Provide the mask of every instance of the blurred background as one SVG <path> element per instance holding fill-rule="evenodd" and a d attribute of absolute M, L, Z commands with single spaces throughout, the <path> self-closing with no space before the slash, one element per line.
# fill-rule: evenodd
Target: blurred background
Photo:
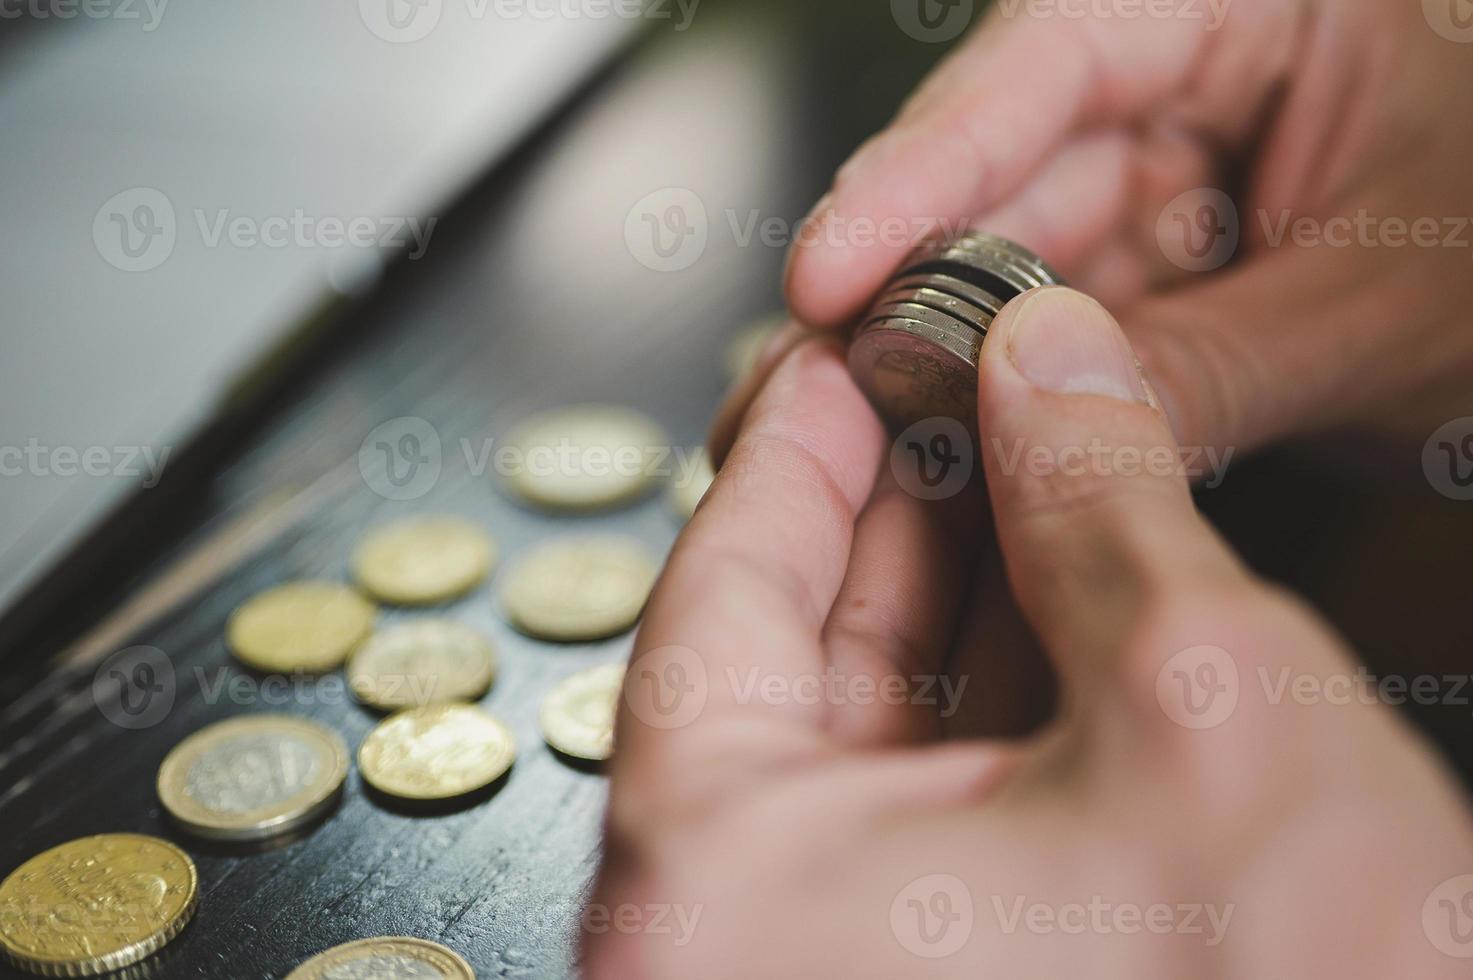
<path fill-rule="evenodd" d="M 206 705 L 187 699 L 158 727 L 120 734 L 94 711 L 88 688 L 103 658 L 140 643 L 165 650 L 179 671 L 225 663 L 220 624 L 243 597 L 289 575 L 340 574 L 355 531 L 405 507 L 377 492 L 359 454 L 372 432 L 400 438 L 420 419 L 439 440 L 437 480 L 412 506 L 477 514 L 511 552 L 555 526 L 505 502 L 455 447 L 497 438 L 528 412 L 572 402 L 625 403 L 659 418 L 678 445 L 697 446 L 727 384 L 726 349 L 754 323 L 779 310 L 786 241 L 852 148 L 879 128 L 982 7 L 960 2 L 950 23 L 916 20 L 903 0 L 657 0 L 641 8 L 610 0 L 352 0 L 205 4 L 174 0 L 0 0 L 0 209 L 8 236 L 0 286 L 0 747 L 0 869 L 66 836 L 128 827 L 157 833 L 152 773 L 166 749 L 207 718 Z M 229 852 L 202 857 L 201 876 L 218 886 L 154 975 L 204 975 L 228 960 L 242 976 L 268 973 L 365 928 L 443 936 L 491 976 L 562 976 L 568 969 L 565 914 L 593 868 L 602 782 L 538 758 L 517 767 L 527 789 L 470 812 L 414 825 L 355 800 L 309 841 L 253 861 Z M 1467 673 L 1471 510 L 1429 487 L 1416 447 L 1345 436 L 1240 460 L 1222 485 L 1199 495 L 1204 509 L 1260 572 L 1307 597 L 1380 674 Z M 1408 707 L 1467 777 L 1473 774 L 1473 707 Z M 677 526 L 655 501 L 594 522 L 667 547 Z M 549 658 L 497 633 L 532 685 Z M 357 739 L 372 720 L 326 704 L 311 709 Z M 530 719 L 513 686 L 496 691 L 513 722 Z M 557 672 L 607 656 L 591 650 L 558 653 Z M 459 846 L 454 868 L 435 855 Z"/>

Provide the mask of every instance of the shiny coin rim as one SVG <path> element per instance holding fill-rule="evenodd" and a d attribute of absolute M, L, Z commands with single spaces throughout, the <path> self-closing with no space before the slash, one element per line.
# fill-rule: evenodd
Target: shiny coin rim
<path fill-rule="evenodd" d="M 543 541 L 524 554 L 507 576 L 501 599 L 502 608 L 509 623 L 520 632 L 532 638 L 557 643 L 597 642 L 625 634 L 638 623 L 659 572 L 659 564 L 645 544 L 637 538 L 605 534 L 601 535 L 570 535 Z M 521 602 L 519 594 L 538 563 L 557 551 L 580 549 L 622 550 L 632 556 L 637 553 L 649 573 L 649 588 L 636 607 L 614 610 L 601 616 L 596 613 L 584 616 L 574 625 L 567 619 L 527 614 L 533 604 Z"/>
<path fill-rule="evenodd" d="M 580 671 L 564 678 L 543 699 L 539 708 L 539 726 L 545 742 L 556 751 L 572 758 L 595 762 L 607 761 L 612 755 L 612 742 L 605 748 L 593 747 L 593 741 L 581 738 L 585 726 L 575 720 L 568 708 L 574 699 L 589 694 L 601 694 L 610 690 L 616 705 L 623 688 L 627 665 L 623 663 L 600 665 Z M 607 679 L 615 677 L 616 681 L 610 684 Z"/>
<path fill-rule="evenodd" d="M 478 629 L 448 618 L 429 618 L 399 622 L 377 631 L 358 647 L 348 661 L 346 671 L 349 688 L 359 702 L 380 710 L 393 711 L 437 704 L 478 700 L 492 687 L 499 672 L 499 656 L 491 638 Z M 473 639 L 483 657 L 479 666 L 467 675 L 468 682 L 447 684 L 447 692 L 423 703 L 376 696 L 377 686 L 364 683 L 359 679 L 370 676 L 377 678 L 384 676 L 381 672 L 369 674 L 365 661 L 374 656 L 376 647 L 408 633 L 428 628 L 443 628 L 463 632 L 468 639 Z"/>
<path fill-rule="evenodd" d="M 441 970 L 446 980 L 475 980 L 475 972 L 468 962 L 456 952 L 441 944 L 414 937 L 395 937 L 384 936 L 351 941 L 320 952 L 300 964 L 288 974 L 285 980 L 320 980 L 326 968 L 352 964 L 360 958 L 355 955 L 361 952 L 371 954 L 406 955 Z M 432 953 L 447 962 L 442 963 L 423 957 L 416 957 L 414 952 L 403 953 L 405 949 L 426 953 Z"/>
<path fill-rule="evenodd" d="M 314 675 L 329 673 L 341 666 L 356 648 L 371 634 L 378 616 L 377 607 L 348 585 L 329 580 L 301 579 L 281 583 L 255 594 L 232 611 L 226 623 L 225 634 L 227 646 L 237 660 L 256 671 L 266 673 L 301 673 Z M 285 593 L 309 588 L 330 590 L 357 614 L 361 614 L 363 620 L 355 634 L 330 648 L 324 655 L 309 661 L 288 659 L 276 652 L 264 651 L 250 643 L 242 643 L 242 622 L 253 612 L 259 612 L 259 604 Z"/>
<path fill-rule="evenodd" d="M 448 514 L 432 514 L 408 518 L 367 529 L 354 549 L 350 561 L 350 574 L 355 584 L 366 594 L 384 604 L 398 606 L 419 606 L 438 605 L 463 597 L 485 581 L 494 572 L 498 555 L 495 541 L 485 528 L 469 518 Z M 415 533 L 426 526 L 454 527 L 450 533 L 468 543 L 474 541 L 479 547 L 475 563 L 455 576 L 451 576 L 437 586 L 421 586 L 381 574 L 381 567 L 375 560 L 374 549 L 388 547 L 386 543 L 401 537 L 412 539 Z"/>
<path fill-rule="evenodd" d="M 483 790 L 503 777 L 515 763 L 517 751 L 515 738 L 509 727 L 499 718 L 478 706 L 467 704 L 441 704 L 408 709 L 388 716 L 371 730 L 360 745 L 357 756 L 358 768 L 365 782 L 379 792 L 398 799 L 417 801 L 433 801 L 457 799 Z M 395 729 L 414 718 L 436 714 L 473 713 L 479 721 L 488 721 L 494 726 L 501 750 L 494 765 L 488 767 L 477 781 L 449 789 L 427 792 L 396 784 L 384 778 L 376 753 L 396 738 Z"/>
<path fill-rule="evenodd" d="M 186 895 L 179 909 L 163 927 L 148 935 L 107 953 L 78 956 L 39 956 L 17 950 L 10 943 L 6 934 L 0 932 L 0 952 L 7 961 L 28 972 L 48 977 L 74 977 L 93 976 L 117 970 L 139 962 L 156 953 L 179 935 L 192 919 L 198 907 L 198 873 L 194 862 L 185 851 L 168 841 L 151 835 L 131 833 L 105 833 L 73 839 L 33 855 L 0 881 L 0 899 L 4 898 L 6 887 L 32 864 L 64 849 L 85 850 L 87 845 L 100 840 L 130 840 L 164 849 L 187 870 Z"/>
<path fill-rule="evenodd" d="M 320 723 L 288 715 L 266 714 L 233 718 L 201 728 L 173 747 L 159 768 L 155 786 L 162 804 L 176 822 L 196 836 L 225 841 L 254 841 L 282 835 L 309 824 L 331 807 L 345 782 L 349 766 L 348 746 L 338 733 Z M 284 801 L 241 814 L 223 814 L 206 807 L 188 795 L 186 788 L 191 768 L 220 744 L 244 734 L 275 734 L 289 732 L 312 744 L 324 759 L 326 776 Z"/>

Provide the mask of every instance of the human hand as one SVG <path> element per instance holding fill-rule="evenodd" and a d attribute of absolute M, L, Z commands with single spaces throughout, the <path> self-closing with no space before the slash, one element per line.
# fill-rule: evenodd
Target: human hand
<path fill-rule="evenodd" d="M 811 327 L 834 328 L 859 315 L 908 250 L 905 241 L 863 239 L 859 229 L 975 226 L 1016 240 L 1045 256 L 1076 286 L 1117 311 L 1184 445 L 1246 451 L 1274 439 L 1355 425 L 1421 442 L 1447 419 L 1473 413 L 1473 331 L 1470 327 L 1473 194 L 1465 163 L 1473 156 L 1473 117 L 1456 106 L 1473 84 L 1471 49 L 1437 34 L 1419 3 L 1378 0 L 1232 0 L 1217 27 L 1206 2 L 1182 7 L 1204 17 L 1100 16 L 1090 4 L 1081 19 L 1030 14 L 1036 4 L 995 4 L 990 20 L 932 75 L 889 126 L 845 164 L 791 256 L 787 293 L 796 316 Z M 747 386 L 714 441 L 720 452 L 756 385 Z M 1232 251 L 1234 222 L 1242 223 L 1237 260 L 1222 267 Z M 1190 192 L 1220 187 L 1232 201 Z"/>
<path fill-rule="evenodd" d="M 983 347 L 979 410 L 983 439 L 1021 445 L 1026 459 L 1058 461 L 1011 468 L 985 453 L 989 493 L 1012 592 L 1061 680 L 1058 716 L 1029 742 L 941 740 L 943 710 L 914 697 L 862 700 L 894 677 L 912 695 L 918 679 L 941 676 L 968 702 L 999 682 L 987 669 L 996 636 L 968 599 L 966 514 L 984 510 L 972 494 L 932 506 L 898 489 L 883 459 L 888 441 L 827 338 L 801 344 L 776 367 L 708 497 L 676 547 L 637 639 L 617 732 L 604 863 L 592 903 L 623 919 L 584 934 L 588 977 L 1175 977 L 1464 977 L 1466 964 L 1442 951 L 1460 940 L 1455 878 L 1473 873 L 1470 811 L 1431 752 L 1386 705 L 1274 702 L 1256 678 L 1349 676 L 1354 662 L 1336 638 L 1299 604 L 1254 580 L 1195 512 L 1183 477 L 1140 461 L 1176 458 L 1174 438 L 1120 331 L 1099 305 L 1066 289 L 1032 292 L 1003 311 Z M 1070 452 L 1099 441 L 1113 450 L 1114 468 L 1070 469 Z M 1232 670 L 1243 681 L 1231 700 L 1214 697 Z M 823 676 L 833 678 L 817 701 L 797 696 Z"/>

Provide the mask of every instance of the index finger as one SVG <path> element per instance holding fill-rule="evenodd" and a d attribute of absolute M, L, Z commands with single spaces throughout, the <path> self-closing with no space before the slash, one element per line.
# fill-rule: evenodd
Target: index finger
<path fill-rule="evenodd" d="M 652 598 L 631 659 L 619 723 L 616 765 L 637 795 L 650 788 L 640 774 L 661 774 L 679 766 L 686 787 L 708 772 L 731 785 L 736 770 L 759 768 L 817 751 L 824 742 L 822 705 L 797 697 L 773 698 L 764 693 L 776 685 L 796 693 L 798 683 L 820 676 L 825 662 L 820 634 L 846 573 L 856 519 L 873 486 L 885 440 L 881 425 L 848 374 L 839 346 L 832 338 L 799 344 L 780 364 L 752 408 L 736 444 L 703 503 L 676 546 Z"/>

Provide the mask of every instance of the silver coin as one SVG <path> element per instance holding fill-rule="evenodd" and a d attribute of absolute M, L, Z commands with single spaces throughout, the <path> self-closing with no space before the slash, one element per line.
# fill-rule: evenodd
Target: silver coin
<path fill-rule="evenodd" d="M 885 421 L 898 430 L 929 418 L 948 417 L 961 421 L 972 434 L 976 431 L 976 390 L 980 335 L 966 327 L 947 329 L 913 319 L 892 319 L 874 322 L 860 331 L 849 347 L 849 368 L 856 382 Z"/>
<path fill-rule="evenodd" d="M 882 300 L 898 293 L 924 289 L 955 297 L 983 310 L 995 317 L 1005 304 L 1001 298 L 966 281 L 940 273 L 933 272 L 910 276 L 901 276 L 889 284 L 885 293 L 881 296 Z"/>
<path fill-rule="evenodd" d="M 877 303 L 870 315 L 869 320 L 882 319 L 891 311 L 899 309 L 902 316 L 909 315 L 909 308 L 916 307 L 945 314 L 985 335 L 994 318 L 995 314 L 951 295 L 930 288 L 896 290 L 886 293 Z"/>
<path fill-rule="evenodd" d="M 975 335 L 975 346 L 979 348 L 985 334 L 985 329 L 982 325 L 969 322 L 955 315 L 937 310 L 930 307 L 908 302 L 895 302 L 878 305 L 866 319 L 865 325 L 886 320 L 910 320 L 928 324 L 953 336 L 970 338 Z M 955 331 L 967 331 L 960 334 Z"/>

